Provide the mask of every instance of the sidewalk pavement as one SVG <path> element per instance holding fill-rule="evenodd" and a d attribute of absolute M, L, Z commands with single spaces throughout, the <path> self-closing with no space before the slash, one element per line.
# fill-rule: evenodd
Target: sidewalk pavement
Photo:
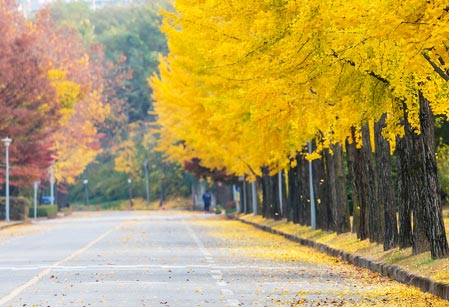
<path fill-rule="evenodd" d="M 305 246 L 311 247 L 319 251 L 344 260 L 358 267 L 366 268 L 404 284 L 413 286 L 420 289 L 424 292 L 428 292 L 447 300 L 449 300 L 449 284 L 434 281 L 407 271 L 403 268 L 398 266 L 375 261 L 371 259 L 348 253 L 342 250 L 336 249 L 324 244 L 308 239 L 303 238 L 277 230 L 265 225 L 258 224 L 254 222 L 243 219 L 237 216 L 236 219 L 242 222 L 253 226 L 259 229 L 281 236 Z"/>

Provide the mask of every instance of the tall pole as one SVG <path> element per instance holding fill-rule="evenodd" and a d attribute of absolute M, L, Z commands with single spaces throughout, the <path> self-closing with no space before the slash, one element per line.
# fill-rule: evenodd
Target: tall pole
<path fill-rule="evenodd" d="M 6 167 L 5 172 L 6 176 L 5 189 L 5 221 L 8 222 L 10 221 L 9 210 L 9 205 L 10 207 L 9 200 L 9 146 L 12 141 L 13 140 L 7 137 L 1 140 L 5 143 L 6 154 L 6 158 L 5 156 L 6 162 Z"/>
<path fill-rule="evenodd" d="M 280 214 L 282 218 L 283 214 L 283 205 L 284 207 L 283 200 L 282 182 L 282 169 L 278 174 L 278 189 L 280 209 Z"/>
<path fill-rule="evenodd" d="M 85 193 L 85 206 L 88 206 L 89 202 L 88 191 L 88 180 L 87 167 L 85 167 L 84 170 L 84 179 L 83 181 Z"/>
<path fill-rule="evenodd" d="M 50 167 L 50 191 L 51 205 L 54 205 L 54 185 L 55 181 L 54 174 L 54 168 L 53 163 Z"/>
<path fill-rule="evenodd" d="M 133 201 L 132 188 L 132 184 L 131 186 L 132 181 L 131 178 L 128 178 L 129 194 L 130 209 L 131 208 L 133 207 Z"/>
<path fill-rule="evenodd" d="M 164 206 L 165 202 L 165 164 L 163 163 L 161 163 L 161 181 L 160 198 L 160 207 Z"/>
<path fill-rule="evenodd" d="M 315 199 L 313 185 L 313 178 L 312 161 L 309 161 L 309 187 L 310 193 L 311 213 L 311 225 L 312 229 L 316 229 L 316 214 Z M 308 144 L 308 153 L 311 154 L 312 152 L 312 144 L 310 141 Z"/>
<path fill-rule="evenodd" d="M 40 183 L 39 181 L 35 181 L 34 184 L 34 219 L 38 218 L 37 217 L 37 198 L 39 183 Z"/>
<path fill-rule="evenodd" d="M 247 196 L 246 185 L 246 181 L 247 180 L 243 179 L 242 188 L 243 192 L 242 194 L 243 211 L 245 214 L 248 213 L 247 204 Z"/>
<path fill-rule="evenodd" d="M 257 209 L 257 198 L 256 183 L 254 180 L 251 184 L 252 194 L 252 200 L 253 210 L 253 214 L 256 215 L 258 214 Z"/>
<path fill-rule="evenodd" d="M 144 165 L 145 175 L 146 185 L 146 189 L 147 205 L 150 205 L 150 196 L 149 183 L 148 166 L 148 160 L 145 160 Z"/>

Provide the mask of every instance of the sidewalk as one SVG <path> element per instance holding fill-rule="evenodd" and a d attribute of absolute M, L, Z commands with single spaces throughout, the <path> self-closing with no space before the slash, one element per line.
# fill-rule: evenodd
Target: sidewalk
<path fill-rule="evenodd" d="M 374 261 L 368 258 L 346 252 L 315 241 L 310 239 L 307 239 L 278 230 L 266 225 L 247 220 L 243 217 L 238 217 L 237 215 L 236 219 L 244 223 L 248 224 L 265 231 L 281 236 L 305 246 L 311 247 L 319 251 L 344 260 L 356 266 L 368 269 L 390 278 L 404 284 L 413 286 L 420 289 L 424 292 L 428 292 L 445 299 L 449 301 L 449 284 L 438 282 L 425 277 L 419 276 L 413 273 L 409 272 L 403 268 L 398 266 Z"/>

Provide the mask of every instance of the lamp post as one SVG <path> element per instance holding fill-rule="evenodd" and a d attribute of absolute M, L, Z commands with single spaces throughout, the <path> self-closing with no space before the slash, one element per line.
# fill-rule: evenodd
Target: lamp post
<path fill-rule="evenodd" d="M 55 202 L 54 201 L 55 198 L 54 193 L 54 186 L 55 182 L 54 171 L 54 166 L 53 163 L 50 167 L 50 195 L 51 205 L 54 205 Z"/>
<path fill-rule="evenodd" d="M 148 165 L 148 160 L 145 160 L 144 165 L 145 175 L 146 189 L 147 205 L 150 205 L 150 197 L 149 182 Z"/>
<path fill-rule="evenodd" d="M 5 221 L 8 222 L 10 221 L 9 212 L 9 146 L 13 140 L 8 137 L 2 139 L 3 144 L 4 143 L 6 150 L 6 167 L 5 172 L 6 176 L 5 189 Z"/>
<path fill-rule="evenodd" d="M 89 202 L 88 191 L 88 182 L 87 167 L 84 167 L 84 177 L 83 181 L 85 193 L 85 206 L 88 206 Z"/>
<path fill-rule="evenodd" d="M 37 198 L 38 190 L 40 182 L 41 181 L 35 181 L 34 184 L 34 219 L 37 219 L 37 203 L 38 199 Z"/>
<path fill-rule="evenodd" d="M 132 181 L 131 178 L 128 178 L 129 194 L 130 208 L 134 207 L 133 206 L 133 201 L 132 197 L 133 199 L 132 192 L 132 184 L 131 186 Z"/>
<path fill-rule="evenodd" d="M 310 192 L 311 210 L 311 225 L 312 229 L 316 229 L 317 228 L 316 221 L 316 210 L 315 199 L 313 183 L 313 174 L 312 161 L 309 161 L 309 188 Z M 311 154 L 312 152 L 312 142 L 308 142 L 308 153 Z"/>

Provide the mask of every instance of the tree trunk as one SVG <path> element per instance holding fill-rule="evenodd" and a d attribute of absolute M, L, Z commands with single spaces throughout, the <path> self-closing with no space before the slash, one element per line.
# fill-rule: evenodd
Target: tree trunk
<path fill-rule="evenodd" d="M 282 208 L 280 208 L 281 218 L 285 218 L 287 213 L 287 185 L 285 173 L 284 171 L 280 171 L 277 176 L 278 178 L 278 184 L 279 182 L 279 175 L 280 177 L 280 190 L 281 188 L 280 194 L 278 190 L 278 193 L 279 197 L 283 198 L 279 200 L 279 205 L 282 205 Z M 279 188 L 279 183 L 278 186 Z"/>
<path fill-rule="evenodd" d="M 362 126 L 362 135 L 363 145 L 361 150 L 364 158 L 364 168 L 367 184 L 368 218 L 369 237 L 371 242 L 383 243 L 383 207 L 381 207 L 378 198 L 377 189 L 376 174 L 374 166 L 373 156 L 370 135 L 369 126 L 366 124 Z"/>
<path fill-rule="evenodd" d="M 329 181 L 326 177 L 326 155 L 327 154 L 323 153 L 323 158 L 312 161 L 313 177 L 313 185 L 315 198 L 316 214 L 316 223 L 318 228 L 325 230 L 331 230 L 332 225 L 331 206 L 332 201 L 331 198 L 331 194 L 329 191 Z M 310 208 L 310 201 L 309 206 Z"/>
<path fill-rule="evenodd" d="M 233 188 L 232 184 L 222 183 L 221 183 L 216 187 L 215 191 L 216 205 L 219 205 L 223 207 L 232 207 L 234 202 L 233 199 Z"/>
<path fill-rule="evenodd" d="M 358 232 L 360 224 L 360 202 L 361 204 L 360 196 L 360 192 L 357 190 L 358 186 L 356 183 L 355 168 L 354 162 L 356 154 L 356 145 L 352 142 L 350 144 L 348 139 L 346 139 L 347 162 L 348 166 L 348 175 L 351 189 L 352 211 L 353 220 L 352 225 L 352 232 L 357 234 L 358 238 L 359 238 Z"/>
<path fill-rule="evenodd" d="M 407 178 L 404 178 L 406 185 L 404 188 L 408 189 L 408 194 L 404 196 L 410 198 L 405 200 L 410 203 L 413 211 L 413 225 L 412 229 L 413 235 L 412 245 L 414 254 L 418 254 L 430 250 L 430 243 L 428 239 L 427 226 L 426 206 L 427 207 L 425 194 L 426 190 L 425 169 L 423 135 L 422 133 L 416 133 L 411 125 L 410 125 L 408 117 L 408 111 L 406 106 L 404 103 L 404 125 L 405 133 L 404 138 L 406 149 L 406 159 L 400 163 L 405 163 L 406 171 L 408 175 Z"/>
<path fill-rule="evenodd" d="M 270 192 L 271 188 L 270 187 L 270 183 L 268 173 L 268 169 L 264 168 L 262 168 L 262 176 L 261 181 L 263 194 L 262 192 L 262 215 L 265 219 L 270 217 L 270 207 L 271 203 L 270 196 Z"/>
<path fill-rule="evenodd" d="M 360 240 L 364 240 L 369 237 L 368 222 L 368 198 L 367 194 L 369 193 L 368 188 L 369 185 L 367 175 L 365 168 L 366 161 L 366 157 L 361 149 L 357 148 L 356 144 L 355 127 L 352 130 L 352 143 L 348 145 L 348 150 L 350 161 L 351 170 L 350 174 L 352 175 L 350 179 L 353 189 L 354 211 L 354 219 L 356 219 L 356 230 L 357 236 Z"/>
<path fill-rule="evenodd" d="M 411 146 L 409 137 L 405 136 L 403 138 L 397 139 L 396 151 L 398 159 L 398 168 L 397 172 L 398 182 L 398 208 L 399 230 L 398 244 L 401 249 L 407 248 L 413 245 L 413 241 L 412 224 L 411 220 L 412 216 L 412 196 L 410 183 L 410 177 L 409 170 L 410 164 L 409 160 L 410 156 L 408 152 Z"/>
<path fill-rule="evenodd" d="M 346 177 L 344 165 L 343 152 L 342 148 L 340 144 L 331 145 L 334 157 L 334 165 L 336 181 L 335 180 L 336 200 L 337 200 L 336 205 L 332 207 L 333 211 L 332 215 L 334 219 L 333 220 L 335 224 L 334 228 L 338 235 L 339 234 L 351 231 L 350 221 L 349 210 L 346 186 Z"/>
<path fill-rule="evenodd" d="M 299 215 L 299 223 L 302 225 L 311 225 L 310 218 L 310 198 L 309 179 L 308 162 L 303 155 L 301 155 L 300 164 L 300 190 Z"/>
<path fill-rule="evenodd" d="M 425 189 L 424 193 L 425 199 L 425 211 L 427 218 L 427 232 L 431 247 L 431 257 L 434 259 L 447 257 L 449 254 L 449 250 L 445 230 L 441 204 L 441 200 L 439 192 L 439 186 L 435 153 L 434 130 L 434 118 L 427 99 L 426 100 L 420 92 L 419 96 L 420 108 L 420 121 L 424 159 Z"/>
<path fill-rule="evenodd" d="M 263 216 L 266 218 L 277 219 L 281 218 L 279 207 L 278 194 L 278 189 L 277 176 L 270 176 L 267 168 L 263 168 L 263 176 L 262 180 L 263 188 Z"/>
<path fill-rule="evenodd" d="M 378 186 L 378 198 L 384 209 L 384 236 L 383 245 L 385 251 L 396 247 L 398 240 L 397 220 L 394 199 L 394 193 L 390 155 L 390 143 L 382 136 L 382 131 L 385 126 L 386 114 L 383 114 L 379 121 L 375 123 L 375 135 L 376 159 Z"/>
<path fill-rule="evenodd" d="M 323 186 L 324 184 L 327 191 L 326 196 L 326 201 L 322 202 L 321 199 L 324 193 L 319 193 L 320 205 L 324 209 L 316 215 L 321 219 L 320 214 L 326 219 L 322 221 L 322 225 L 321 229 L 325 230 L 336 231 L 335 226 L 335 221 L 334 210 L 337 206 L 337 194 L 336 177 L 334 163 L 334 155 L 330 153 L 330 149 L 324 149 L 323 152 L 323 159 L 324 171 Z M 320 225 L 320 223 L 317 224 Z"/>
<path fill-rule="evenodd" d="M 300 163 L 301 157 L 299 153 L 295 157 L 296 162 L 296 166 L 289 169 L 288 174 L 288 202 L 287 219 L 295 223 L 299 223 L 299 206 L 301 192 L 300 191 Z"/>

